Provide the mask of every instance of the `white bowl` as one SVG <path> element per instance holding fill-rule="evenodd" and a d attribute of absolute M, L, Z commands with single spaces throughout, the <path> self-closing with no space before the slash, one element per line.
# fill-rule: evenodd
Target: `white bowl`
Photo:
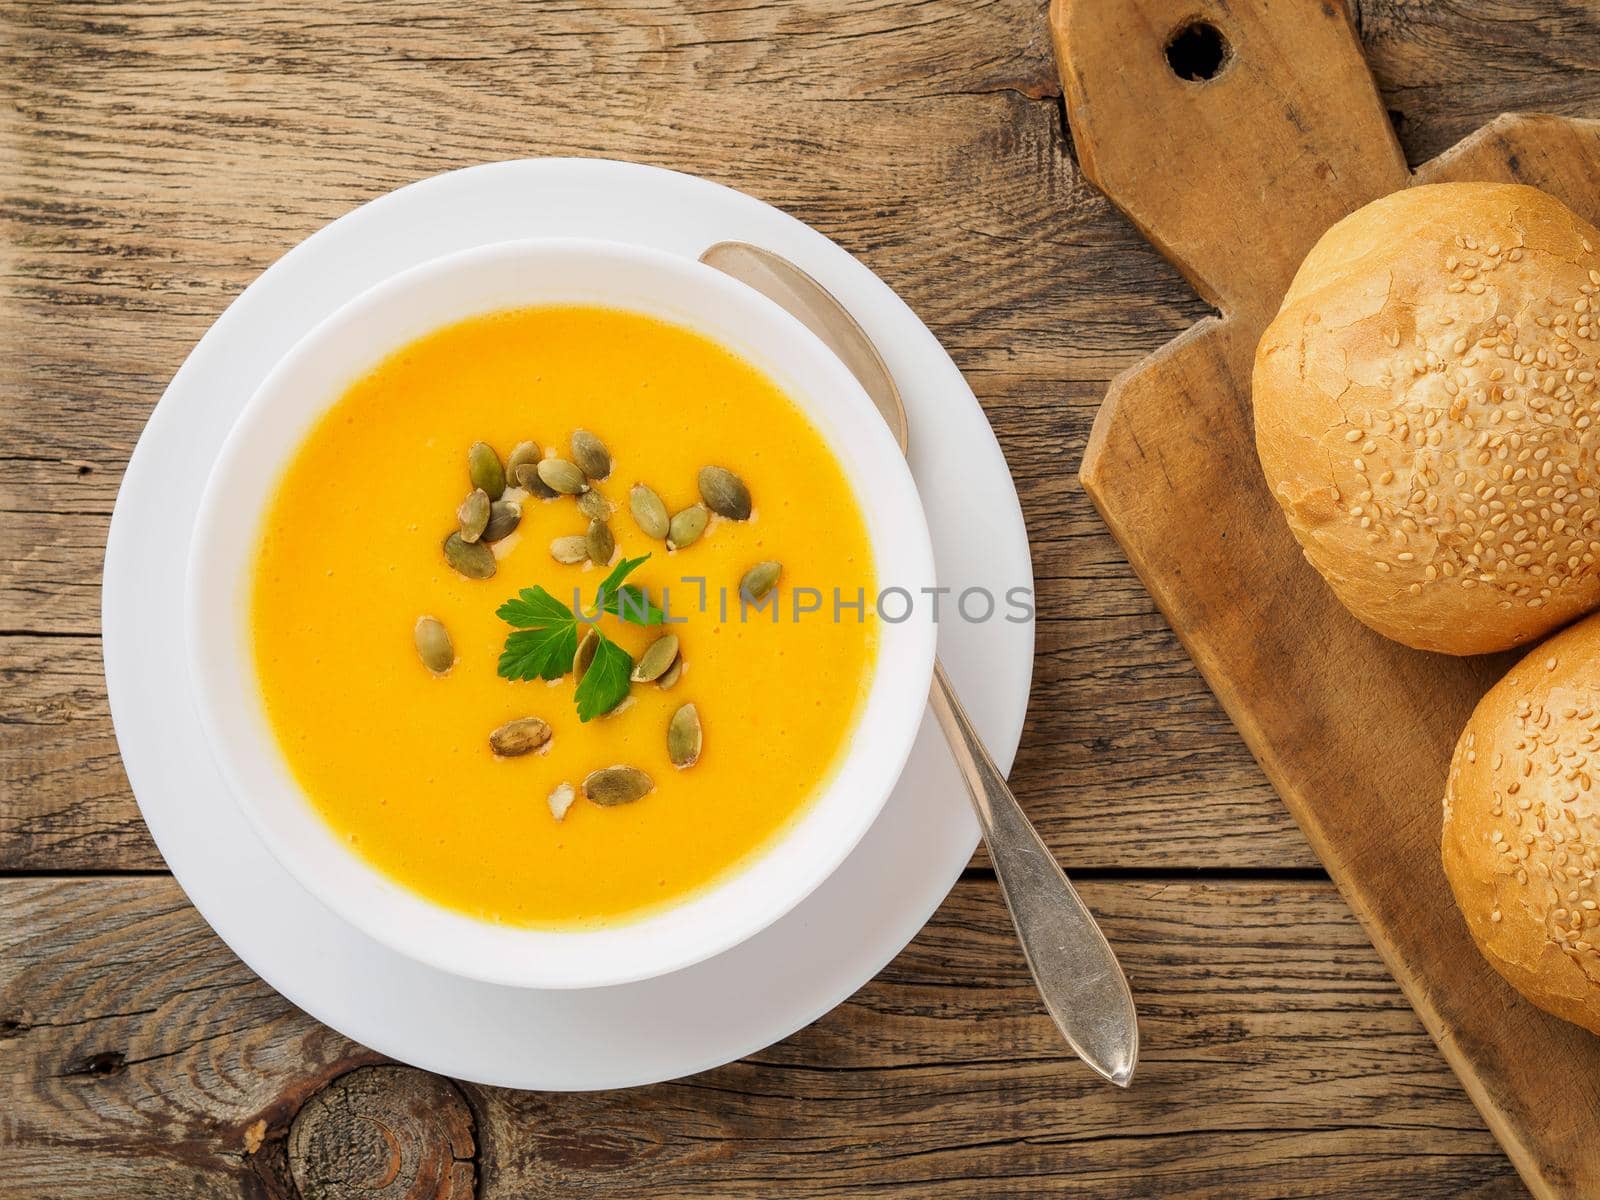
<path fill-rule="evenodd" d="M 878 654 L 865 704 L 832 779 L 781 837 L 736 871 L 672 908 L 597 930 L 537 930 L 493 924 L 442 907 L 390 880 L 351 852 L 316 813 L 287 768 L 265 716 L 252 660 L 247 597 L 265 507 L 284 469 L 319 416 L 355 381 L 404 343 L 465 317 L 522 305 L 593 303 L 647 314 L 696 329 L 764 370 L 808 415 L 843 465 L 865 517 L 880 587 L 904 587 L 914 596 L 935 584 L 931 543 L 912 477 L 889 431 L 855 378 L 818 339 L 776 304 L 736 281 L 692 260 L 637 246 L 580 239 L 542 239 L 501 243 L 439 258 L 395 276 L 357 297 L 308 333 L 263 381 L 234 426 L 210 474 L 189 554 L 185 613 L 191 678 L 207 739 L 237 801 L 271 851 L 308 891 L 367 935 L 413 959 L 462 977 L 522 987 L 575 988 L 620 984 L 671 972 L 710 957 L 752 936 L 793 908 L 839 865 L 877 817 L 908 756 L 924 712 L 937 630 L 922 611 L 901 623 L 880 620 Z"/>

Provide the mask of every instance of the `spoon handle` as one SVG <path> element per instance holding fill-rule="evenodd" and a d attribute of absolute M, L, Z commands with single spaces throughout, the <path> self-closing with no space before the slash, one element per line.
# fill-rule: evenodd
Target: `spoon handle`
<path fill-rule="evenodd" d="M 1138 1028 L 1131 992 L 1113 951 L 1088 909 L 1021 808 L 962 707 L 941 664 L 936 661 L 931 696 L 933 710 L 946 735 L 976 811 L 1002 893 L 1045 1006 L 1071 1047 L 1092 1069 L 1121 1087 L 1129 1085 L 1138 1054 Z"/>

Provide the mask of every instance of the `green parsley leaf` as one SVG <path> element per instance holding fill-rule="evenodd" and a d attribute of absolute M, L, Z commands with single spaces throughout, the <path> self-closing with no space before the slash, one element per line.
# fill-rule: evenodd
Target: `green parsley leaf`
<path fill-rule="evenodd" d="M 637 585 L 625 584 L 605 597 L 605 606 L 603 611 L 631 624 L 646 626 L 662 624 L 665 620 L 665 614 L 662 609 L 653 604 L 645 590 Z"/>
<path fill-rule="evenodd" d="M 597 607 L 604 612 L 607 594 L 615 592 L 625 579 L 636 569 L 649 559 L 650 555 L 646 554 L 634 559 L 622 559 L 601 583 L 597 593 Z"/>
<path fill-rule="evenodd" d="M 558 679 L 571 670 L 578 642 L 575 623 L 557 627 L 516 630 L 509 634 L 498 662 L 498 675 L 513 680 Z"/>
<path fill-rule="evenodd" d="M 628 695 L 630 679 L 634 664 L 632 657 L 623 649 L 602 635 L 599 640 L 595 656 L 576 688 L 575 697 L 579 722 L 586 722 L 615 708 Z"/>
<path fill-rule="evenodd" d="M 646 626 L 660 624 L 665 620 L 665 613 L 650 601 L 644 589 L 636 585 L 622 583 L 625 578 L 651 557 L 647 554 L 634 559 L 623 559 L 601 584 L 597 592 L 595 607 L 596 613 L 607 613 L 633 624 Z"/>
<path fill-rule="evenodd" d="M 529 680 L 536 678 L 558 679 L 571 669 L 578 642 L 577 619 L 569 608 L 540 586 L 521 590 L 517 597 L 504 603 L 497 611 L 498 617 L 517 628 L 508 636 L 498 664 L 498 674 L 506 679 Z"/>
<path fill-rule="evenodd" d="M 497 668 L 501 677 L 514 680 L 559 679 L 571 670 L 582 630 L 589 622 L 580 620 L 569 607 L 540 586 L 524 589 L 497 609 L 497 616 L 516 628 L 508 636 Z M 574 695 L 580 720 L 585 722 L 612 710 L 627 696 L 634 662 L 629 654 L 600 633 L 595 658 L 579 682 Z M 621 560 L 600 585 L 592 611 L 595 617 L 606 613 L 637 625 L 661 624 L 665 618 L 664 612 L 651 602 L 643 588 L 623 581 L 651 556 Z"/>
<path fill-rule="evenodd" d="M 571 622 L 575 619 L 572 610 L 541 586 L 521 590 L 517 596 L 501 605 L 495 614 L 502 620 L 518 628 L 537 628 L 562 622 Z"/>

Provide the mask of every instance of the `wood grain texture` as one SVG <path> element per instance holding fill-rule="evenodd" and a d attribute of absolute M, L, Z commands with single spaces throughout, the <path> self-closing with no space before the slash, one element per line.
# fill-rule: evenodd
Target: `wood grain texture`
<path fill-rule="evenodd" d="M 626 1092 L 560 1096 L 459 1085 L 468 1113 L 426 1076 L 395 1068 L 381 1078 L 347 1073 L 380 1060 L 299 1014 L 234 960 L 167 879 L 0 880 L 0 1095 L 0 1196 L 17 1200 L 213 1196 L 292 1197 L 283 1180 L 307 1177 L 308 1125 L 337 1128 L 350 1108 L 374 1115 L 418 1161 L 468 1163 L 480 1176 L 479 1196 L 733 1197 L 946 1196 L 1201 1197 L 1515 1197 L 1521 1188 L 1375 955 L 1327 883 L 1124 881 L 1090 883 L 1085 897 L 1106 919 L 1141 998 L 1145 1049 L 1138 1086 L 1125 1093 L 1096 1084 L 1068 1054 L 1038 1005 L 992 880 L 964 881 L 929 928 L 879 978 L 818 1024 L 744 1062 L 683 1081 Z M 429 1086 L 433 1099 L 408 1118 L 396 1115 Z M 325 1176 L 332 1154 L 310 1149 Z M 366 1162 L 363 1138 L 347 1158 Z"/>
<path fill-rule="evenodd" d="M 1357 1 L 1352 6 L 1367 60 L 1412 166 L 1428 161 L 1505 112 L 1523 111 L 1590 118 L 1600 111 L 1600 9 L 1589 0 L 1545 0 L 1533 5 L 1514 0 L 1476 0 L 1466 4 L 1425 4 Z"/>
<path fill-rule="evenodd" d="M 303 1200 L 473 1200 L 477 1193 L 475 1116 L 457 1087 L 443 1078 L 399 1065 L 377 1065 L 359 1068 L 337 1078 L 302 1105 L 289 1127 L 285 1157 L 296 1189 Z"/>
<path fill-rule="evenodd" d="M 1163 39 L 1195 13 L 1177 0 L 1137 0 L 1111 22 L 1097 6 L 1059 0 L 1053 16 L 1074 132 L 1090 174 L 1171 254 L 1224 298 L 1223 317 L 1201 323 L 1113 383 L 1092 434 L 1081 471 L 1085 487 L 1258 758 L 1533 1191 L 1540 1196 L 1585 1197 L 1600 1193 L 1600 1041 L 1528 1005 L 1478 956 L 1448 892 L 1438 858 L 1441 796 L 1449 754 L 1476 699 L 1506 667 L 1507 656 L 1465 659 L 1420 653 L 1387 641 L 1355 621 L 1305 562 L 1260 475 L 1248 399 L 1255 346 L 1301 257 L 1334 219 L 1411 180 L 1339 8 L 1326 4 L 1317 15 L 1254 3 L 1206 12 L 1224 31 L 1236 54 L 1208 84 L 1106 63 L 1104 38 L 1130 48 L 1130 62 L 1159 62 Z M 1501 118 L 1417 172 L 1417 180 L 1515 179 L 1545 188 L 1591 219 L 1600 214 L 1600 123 L 1542 117 Z M 1175 121 L 1220 148 L 1232 186 L 1229 197 L 1174 191 L 1170 178 L 1137 153 L 1162 123 Z M 1224 242 L 1249 266 L 1230 282 L 1216 277 Z M 1110 142 L 1117 152 L 1098 156 L 1089 147 Z M 1203 205 L 1218 209 L 1208 226 Z"/>
<path fill-rule="evenodd" d="M 152 869 L 164 865 L 133 806 L 108 713 L 100 646 L 97 639 L 0 636 L 0 866 L 12 869 Z"/>

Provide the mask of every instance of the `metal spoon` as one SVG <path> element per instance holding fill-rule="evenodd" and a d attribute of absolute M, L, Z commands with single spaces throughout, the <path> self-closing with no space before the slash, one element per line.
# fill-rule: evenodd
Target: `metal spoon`
<path fill-rule="evenodd" d="M 1120 1087 L 1129 1085 L 1138 1059 L 1138 1027 L 1131 993 L 1117 959 L 1093 917 L 1018 804 L 958 700 L 942 665 L 935 661 L 931 699 L 933 710 L 948 740 L 975 809 L 1003 895 L 1046 1008 L 1071 1047 L 1093 1070 Z M 888 424 L 904 454 L 908 441 L 908 419 L 898 390 L 876 347 L 842 305 L 815 280 L 789 261 L 753 245 L 723 241 L 704 251 L 700 261 L 741 281 L 775 301 L 819 337 L 853 372 Z"/>

